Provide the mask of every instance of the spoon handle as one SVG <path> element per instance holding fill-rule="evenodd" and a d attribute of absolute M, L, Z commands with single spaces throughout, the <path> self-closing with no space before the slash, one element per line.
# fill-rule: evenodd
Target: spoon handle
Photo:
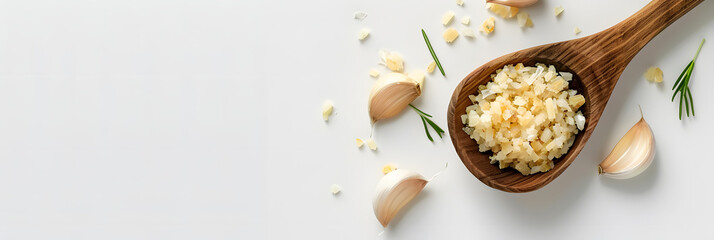
<path fill-rule="evenodd" d="M 646 44 L 667 27 L 696 6 L 705 0 L 653 0 L 643 8 L 625 20 L 610 28 L 592 36 L 590 40 L 595 40 L 595 46 L 607 50 L 600 53 L 616 55 L 616 59 L 617 64 L 613 64 L 611 57 L 607 58 L 610 66 L 622 66 L 624 68 Z"/>

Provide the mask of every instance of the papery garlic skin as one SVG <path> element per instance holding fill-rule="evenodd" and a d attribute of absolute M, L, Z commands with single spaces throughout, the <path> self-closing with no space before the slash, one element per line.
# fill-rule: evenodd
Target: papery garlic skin
<path fill-rule="evenodd" d="M 389 223 L 400 210 L 415 197 L 419 194 L 428 182 L 421 174 L 407 170 L 401 169 L 397 169 L 384 175 L 377 185 L 373 201 L 373 207 L 375 215 L 383 227 L 387 227 Z"/>
<path fill-rule="evenodd" d="M 598 174 L 615 179 L 628 179 L 637 176 L 650 166 L 655 156 L 655 139 L 651 129 L 642 117 L 641 120 L 636 124 L 623 136 L 610 153 L 598 166 Z"/>
<path fill-rule="evenodd" d="M 391 72 L 392 73 L 383 74 L 374 84 L 370 92 L 368 107 L 369 109 L 369 114 L 373 123 L 377 121 L 395 116 L 405 108 L 415 99 L 421 95 L 423 81 L 416 81 L 406 75 L 401 73 Z"/>

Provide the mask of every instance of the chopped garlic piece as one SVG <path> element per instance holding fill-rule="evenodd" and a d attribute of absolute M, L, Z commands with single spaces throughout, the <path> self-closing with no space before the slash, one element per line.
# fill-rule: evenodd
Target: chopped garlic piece
<path fill-rule="evenodd" d="M 324 120 L 327 121 L 332 113 L 333 109 L 333 105 L 331 101 L 330 100 L 326 100 L 323 104 L 322 109 L 322 115 Z"/>
<path fill-rule="evenodd" d="M 486 8 L 495 14 L 500 16 L 503 18 L 510 18 L 514 17 L 518 13 L 519 9 L 515 7 L 511 7 L 503 5 L 491 3 L 486 3 Z"/>
<path fill-rule="evenodd" d="M 578 27 L 575 27 L 574 32 L 577 36 L 579 34 L 583 31 Z"/>
<path fill-rule="evenodd" d="M 554 11 L 556 17 L 558 17 L 564 10 L 565 9 L 561 6 L 559 6 L 555 8 Z"/>
<path fill-rule="evenodd" d="M 364 28 L 360 30 L 358 34 L 358 38 L 359 40 L 363 40 L 369 36 L 370 32 L 370 30 L 366 28 Z"/>
<path fill-rule="evenodd" d="M 375 78 L 379 77 L 380 73 L 380 71 L 375 69 L 371 69 L 373 70 L 370 70 L 369 75 L 374 78 Z"/>
<path fill-rule="evenodd" d="M 354 19 L 361 20 L 365 19 L 366 18 L 368 14 L 364 12 L 360 11 L 356 11 L 355 13 L 354 11 Z"/>
<path fill-rule="evenodd" d="M 375 141 L 371 138 L 366 141 L 367 146 L 372 150 L 377 150 L 377 146 Z"/>
<path fill-rule="evenodd" d="M 403 70 L 403 59 L 400 54 L 399 54 L 395 52 L 391 52 L 384 50 L 380 50 L 379 55 L 380 55 L 381 63 L 383 64 L 389 69 L 395 72 L 402 72 Z"/>
<path fill-rule="evenodd" d="M 465 37 L 474 38 L 475 38 L 475 34 L 473 30 L 473 29 L 468 28 L 464 28 L 461 30 L 461 34 L 465 36 Z"/>
<path fill-rule="evenodd" d="M 463 6 L 464 2 L 463 0 L 456 0 L 456 4 L 460 6 Z"/>
<path fill-rule="evenodd" d="M 470 17 L 468 16 L 464 16 L 463 18 L 462 16 L 461 23 L 461 24 L 465 25 L 469 25 L 470 23 Z"/>
<path fill-rule="evenodd" d="M 495 27 L 495 19 L 494 17 L 490 17 L 487 19 L 482 23 L 480 31 L 488 35 L 489 34 L 494 31 Z"/>
<path fill-rule="evenodd" d="M 427 67 L 426 71 L 429 73 L 431 73 L 435 70 L 436 64 L 435 60 L 434 62 L 433 60 Z"/>
<path fill-rule="evenodd" d="M 332 184 L 331 187 L 331 193 L 334 195 L 336 195 L 341 192 L 341 188 L 340 186 L 336 184 Z"/>
<path fill-rule="evenodd" d="M 444 31 L 443 36 L 444 40 L 448 43 L 452 43 L 459 35 L 458 31 L 453 28 L 448 28 Z"/>
<path fill-rule="evenodd" d="M 362 139 L 356 138 L 356 144 L 358 148 L 360 148 L 364 145 L 364 141 Z"/>
<path fill-rule="evenodd" d="M 530 17 L 529 18 L 529 14 L 525 12 L 522 12 L 517 14 L 517 21 L 520 27 L 532 27 L 533 25 L 533 24 Z"/>
<path fill-rule="evenodd" d="M 394 165 L 388 164 L 383 166 L 382 171 L 383 174 L 387 174 L 397 169 Z"/>
<path fill-rule="evenodd" d="M 449 25 L 454 17 L 455 13 L 452 11 L 448 11 L 442 16 L 442 20 L 441 20 L 443 25 L 445 26 Z"/>
<path fill-rule="evenodd" d="M 646 72 L 644 76 L 648 81 L 656 83 L 661 83 L 663 80 L 663 72 L 660 68 L 656 67 L 650 67 Z"/>

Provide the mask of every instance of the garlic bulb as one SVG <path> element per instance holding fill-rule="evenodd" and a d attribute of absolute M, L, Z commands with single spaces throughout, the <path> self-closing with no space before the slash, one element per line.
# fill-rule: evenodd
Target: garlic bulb
<path fill-rule="evenodd" d="M 643 118 L 637 123 L 623 136 L 610 153 L 598 166 L 598 173 L 605 176 L 616 179 L 626 179 L 634 177 L 643 172 L 653 161 L 655 154 L 655 139 L 650 127 Z"/>
<path fill-rule="evenodd" d="M 384 74 L 374 83 L 370 93 L 368 106 L 369 108 L 369 113 L 373 123 L 379 120 L 389 118 L 395 116 L 408 106 L 408 104 L 421 95 L 421 91 L 423 82 L 423 73 L 421 76 L 421 81 L 415 80 L 404 74 L 395 72 Z"/>
<path fill-rule="evenodd" d="M 521 8 L 535 4 L 538 0 L 486 0 L 487 3 L 492 3 L 504 5 L 508 6 Z"/>
<path fill-rule="evenodd" d="M 393 218 L 399 211 L 403 207 L 419 194 L 428 182 L 421 174 L 402 169 L 397 169 L 384 175 L 377 185 L 374 199 L 373 200 L 373 206 L 375 215 L 383 227 L 386 227 Z"/>

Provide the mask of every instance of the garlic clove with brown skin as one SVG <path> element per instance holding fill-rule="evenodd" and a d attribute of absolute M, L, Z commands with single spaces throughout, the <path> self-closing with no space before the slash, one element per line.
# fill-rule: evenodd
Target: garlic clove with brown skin
<path fill-rule="evenodd" d="M 655 139 L 651 129 L 642 116 L 639 122 L 634 125 L 620 140 L 615 146 L 608 156 L 598 165 L 598 174 L 615 179 L 628 179 L 637 176 L 650 166 L 655 156 Z"/>
<path fill-rule="evenodd" d="M 419 194 L 428 182 L 421 174 L 407 170 L 401 169 L 397 169 L 384 175 L 377 185 L 375 195 L 373 201 L 373 207 L 375 215 L 382 226 L 385 228 L 401 209 Z"/>
<path fill-rule="evenodd" d="M 422 85 L 423 82 L 417 82 L 406 75 L 401 73 L 392 72 L 392 73 L 383 74 L 373 86 L 370 92 L 368 107 L 369 109 L 369 114 L 373 123 L 380 120 L 392 117 L 400 113 L 405 108 L 415 99 L 421 95 Z"/>
<path fill-rule="evenodd" d="M 503 5 L 520 8 L 529 6 L 534 4 L 539 1 L 537 0 L 486 0 L 487 3 L 491 3 Z"/>

